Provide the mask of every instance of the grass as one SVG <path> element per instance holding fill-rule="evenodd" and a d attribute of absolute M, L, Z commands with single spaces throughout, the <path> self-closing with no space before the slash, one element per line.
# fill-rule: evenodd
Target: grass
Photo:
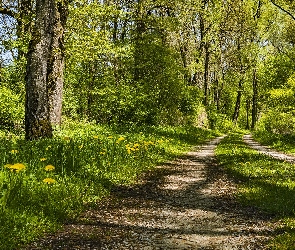
<path fill-rule="evenodd" d="M 292 164 L 276 160 L 261 154 L 245 145 L 242 139 L 242 134 L 235 133 L 229 136 L 222 141 L 217 148 L 216 153 L 219 161 L 223 168 L 238 182 L 239 190 L 237 197 L 242 204 L 255 206 L 275 216 L 284 222 L 284 228 L 280 229 L 282 233 L 269 244 L 271 249 L 295 249 L 295 176 L 294 165 Z"/>
<path fill-rule="evenodd" d="M 261 144 L 270 146 L 280 151 L 292 154 L 295 154 L 295 135 L 293 134 L 276 134 L 265 131 L 262 131 L 258 130 L 253 133 L 254 138 L 261 143 Z"/>
<path fill-rule="evenodd" d="M 191 146 L 199 144 L 217 135 L 214 131 L 191 127 L 116 127 L 98 126 L 91 124 L 68 123 L 56 131 L 54 138 L 28 142 L 24 140 L 23 135 L 16 136 L 2 132 L 0 139 L 0 249 L 17 249 L 47 232 L 56 230 L 66 221 L 73 220 L 87 207 L 108 194 L 114 185 L 123 185 L 133 182 L 142 172 L 152 169 L 155 165 L 179 155 L 188 150 Z"/>

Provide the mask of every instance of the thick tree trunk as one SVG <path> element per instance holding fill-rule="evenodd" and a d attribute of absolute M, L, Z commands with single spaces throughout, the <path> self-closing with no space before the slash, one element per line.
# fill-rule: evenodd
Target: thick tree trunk
<path fill-rule="evenodd" d="M 63 78 L 64 53 L 63 42 L 63 32 L 67 14 L 66 5 L 62 5 L 62 2 L 58 3 L 54 0 L 37 0 L 36 5 L 36 18 L 32 33 L 32 37 L 29 46 L 27 57 L 26 88 L 26 107 L 25 121 L 26 139 L 30 140 L 52 136 L 52 124 L 60 124 Z"/>
<path fill-rule="evenodd" d="M 253 73 L 253 80 L 252 85 L 253 83 L 253 88 L 252 105 L 252 118 L 251 129 L 254 129 L 257 121 L 258 105 L 257 106 L 258 98 L 258 87 L 257 82 L 256 71 L 254 68 Z"/>

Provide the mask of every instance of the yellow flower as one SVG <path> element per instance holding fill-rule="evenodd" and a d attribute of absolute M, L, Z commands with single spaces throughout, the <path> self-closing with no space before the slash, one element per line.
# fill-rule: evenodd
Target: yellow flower
<path fill-rule="evenodd" d="M 96 135 L 92 137 L 95 139 L 97 139 L 100 138 Z"/>
<path fill-rule="evenodd" d="M 4 166 L 8 168 L 12 171 L 16 171 L 17 173 L 26 168 L 24 164 L 20 163 L 15 163 L 17 164 L 7 164 Z"/>
<path fill-rule="evenodd" d="M 43 181 L 43 182 L 48 184 L 52 184 L 56 182 L 54 179 L 50 178 L 45 178 Z"/>
<path fill-rule="evenodd" d="M 11 153 L 14 154 L 18 153 L 18 150 L 11 150 Z"/>
<path fill-rule="evenodd" d="M 84 145 L 83 144 L 79 146 L 79 149 L 82 149 Z"/>
<path fill-rule="evenodd" d="M 41 158 L 40 161 L 43 162 L 47 160 L 46 158 Z"/>
<path fill-rule="evenodd" d="M 47 146 L 45 150 L 49 150 L 51 147 L 51 145 Z"/>
<path fill-rule="evenodd" d="M 47 171 L 52 171 L 56 168 L 52 165 L 47 165 L 47 167 L 46 165 L 44 169 Z"/>
<path fill-rule="evenodd" d="M 113 138 L 113 136 L 109 136 L 106 138 L 111 139 Z"/>
<path fill-rule="evenodd" d="M 119 143 L 124 140 L 126 139 L 123 137 L 119 137 L 117 141 L 117 143 Z"/>
<path fill-rule="evenodd" d="M 100 155 L 103 155 L 107 152 L 100 152 Z"/>

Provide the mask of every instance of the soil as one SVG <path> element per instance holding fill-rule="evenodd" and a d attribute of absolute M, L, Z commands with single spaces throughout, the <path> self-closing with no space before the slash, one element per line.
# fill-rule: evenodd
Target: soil
<path fill-rule="evenodd" d="M 136 184 L 129 186 L 117 186 L 111 191 L 111 196 L 100 201 L 95 208 L 89 210 L 80 216 L 75 222 L 64 225 L 63 229 L 30 245 L 25 249 L 135 249 L 148 250 L 161 249 L 165 250 L 176 249 L 245 249 L 249 250 L 266 249 L 267 241 L 273 236 L 276 227 L 271 216 L 251 207 L 240 206 L 235 200 L 236 186 L 226 175 L 223 170 L 218 164 L 214 156 L 214 148 L 223 137 L 218 137 L 202 147 L 197 147 L 185 156 L 181 158 L 158 167 L 152 171 L 145 173 Z"/>

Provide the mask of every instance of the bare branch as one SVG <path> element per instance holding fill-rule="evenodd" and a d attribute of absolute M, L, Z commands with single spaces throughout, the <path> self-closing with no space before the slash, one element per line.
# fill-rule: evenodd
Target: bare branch
<path fill-rule="evenodd" d="M 7 8 L 0 7 L 0 14 L 7 15 L 13 18 L 16 18 L 16 13 Z"/>
<path fill-rule="evenodd" d="M 270 0 L 271 3 L 281 10 L 287 14 L 295 21 L 295 16 L 293 14 L 286 10 L 284 8 L 277 4 L 272 0 Z"/>

